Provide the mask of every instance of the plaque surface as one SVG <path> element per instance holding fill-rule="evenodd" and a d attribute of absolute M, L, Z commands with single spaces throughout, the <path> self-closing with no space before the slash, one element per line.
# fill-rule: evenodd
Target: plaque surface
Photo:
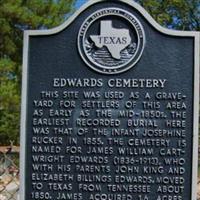
<path fill-rule="evenodd" d="M 191 200 L 196 199 L 198 128 L 198 116 L 199 32 L 183 32 L 167 30 L 159 26 L 144 9 L 132 1 L 125 0 L 117 1 L 104 1 L 96 0 L 87 3 L 65 23 L 58 27 L 50 30 L 36 31 L 25 31 L 24 38 L 23 81 L 21 135 L 21 200 L 155 200 Z"/>

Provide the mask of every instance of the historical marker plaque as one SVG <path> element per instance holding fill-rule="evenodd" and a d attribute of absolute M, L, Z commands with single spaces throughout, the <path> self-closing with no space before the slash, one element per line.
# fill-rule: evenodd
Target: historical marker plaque
<path fill-rule="evenodd" d="M 88 3 L 79 11 L 61 26 L 51 30 L 25 31 L 23 80 L 21 144 L 22 148 L 21 157 L 21 200 L 37 200 L 41 199 L 52 200 L 194 200 L 197 171 L 198 110 L 199 32 L 179 32 L 167 30 L 161 27 L 138 5 L 130 1 L 100 1 L 96 0 Z"/>

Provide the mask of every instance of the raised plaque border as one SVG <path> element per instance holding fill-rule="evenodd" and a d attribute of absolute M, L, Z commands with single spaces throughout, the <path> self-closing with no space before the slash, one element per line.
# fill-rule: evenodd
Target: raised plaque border
<path fill-rule="evenodd" d="M 171 30 L 163 27 L 156 22 L 145 9 L 138 4 L 130 0 L 119 0 L 118 2 L 126 3 L 136 9 L 156 30 L 164 34 L 171 36 L 186 37 L 190 37 L 194 38 L 194 78 L 193 76 L 194 84 L 194 97 L 193 102 L 194 100 L 193 109 L 193 150 L 192 175 L 191 196 L 191 200 L 196 200 L 197 191 L 198 161 L 198 142 L 199 110 L 199 82 L 200 50 L 200 32 L 194 31 L 181 31 Z M 21 120 L 20 125 L 21 123 L 20 134 L 20 189 L 19 200 L 25 200 L 25 194 L 26 178 L 25 176 L 26 164 L 25 160 L 26 156 L 26 127 L 27 105 L 27 91 L 28 69 L 28 64 L 29 42 L 29 37 L 34 36 L 48 35 L 52 35 L 60 32 L 69 26 L 76 18 L 80 14 L 89 7 L 97 3 L 106 2 L 106 0 L 90 0 L 86 3 L 62 24 L 60 26 L 47 30 L 30 30 L 24 31 L 23 57 L 22 80 L 22 90 L 21 100 L 22 98 L 21 107 Z"/>

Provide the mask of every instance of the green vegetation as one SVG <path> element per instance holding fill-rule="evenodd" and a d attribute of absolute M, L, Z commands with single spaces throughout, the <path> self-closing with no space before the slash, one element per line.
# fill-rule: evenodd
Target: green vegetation
<path fill-rule="evenodd" d="M 23 30 L 28 29 L 35 29 L 48 28 L 53 27 L 59 25 L 63 21 L 66 14 L 70 12 L 73 8 L 75 0 L 7 0 L 0 0 L 0 145 L 10 144 L 10 140 L 14 141 L 14 145 L 19 143 L 19 129 L 20 107 L 21 74 L 22 56 Z"/>
<path fill-rule="evenodd" d="M 53 27 L 63 22 L 66 17 L 66 14 L 70 12 L 74 7 L 74 2 L 77 0 L 0 0 L 0 145 L 10 144 L 10 140 L 14 141 L 14 144 L 19 143 L 19 129 L 20 107 L 21 70 L 22 58 L 22 46 L 23 30 L 28 29 L 41 29 Z M 200 30 L 200 4 L 199 0 L 134 0 L 139 3 L 161 24 L 169 28 L 184 30 Z"/>
<path fill-rule="evenodd" d="M 164 26 L 172 29 L 181 30 L 200 30 L 200 1 L 198 0 L 134 0 L 144 7 L 157 22 Z"/>

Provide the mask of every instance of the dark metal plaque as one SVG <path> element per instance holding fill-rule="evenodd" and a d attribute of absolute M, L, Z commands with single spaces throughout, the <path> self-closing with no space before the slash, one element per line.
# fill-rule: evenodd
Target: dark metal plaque
<path fill-rule="evenodd" d="M 30 31 L 25 31 L 22 106 L 21 141 L 21 200 L 177 200 L 195 200 L 197 168 L 198 108 L 199 32 L 181 32 L 168 30 L 161 27 L 138 5 L 132 1 L 102 1 L 96 0 L 88 3 L 64 24 L 52 30 Z"/>

